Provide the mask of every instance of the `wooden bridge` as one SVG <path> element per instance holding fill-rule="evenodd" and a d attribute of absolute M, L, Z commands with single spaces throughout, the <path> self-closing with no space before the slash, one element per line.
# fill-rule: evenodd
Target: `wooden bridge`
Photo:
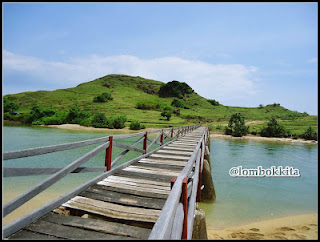
<path fill-rule="evenodd" d="M 187 126 L 157 130 L 128 135 L 118 135 L 64 144 L 3 153 L 3 160 L 15 159 L 72 149 L 98 143 L 102 144 L 64 168 L 4 168 L 3 177 L 48 174 L 53 174 L 42 182 L 3 206 L 3 216 L 7 215 L 68 174 L 72 173 L 105 171 L 103 173 L 72 191 L 56 199 L 42 207 L 3 227 L 3 238 L 10 239 L 169 239 L 191 239 L 196 205 L 200 201 L 201 193 L 201 179 L 206 142 L 208 138 L 208 128 L 199 125 Z M 105 167 L 80 167 L 86 162 L 100 152 L 105 150 Z M 129 151 L 141 152 L 142 155 L 123 164 L 115 166 Z M 117 141 L 126 138 L 139 136 L 138 140 L 130 146 Z M 119 147 L 125 149 L 120 155 L 112 160 L 112 147 Z M 143 149 L 137 148 L 139 143 L 143 143 Z M 151 150 L 155 145 L 159 145 L 156 149 Z M 151 136 L 156 136 L 152 141 Z"/>

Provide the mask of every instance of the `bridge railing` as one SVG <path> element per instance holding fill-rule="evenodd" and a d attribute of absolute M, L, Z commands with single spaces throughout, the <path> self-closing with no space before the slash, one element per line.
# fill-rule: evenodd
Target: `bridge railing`
<path fill-rule="evenodd" d="M 159 129 L 147 132 L 140 132 L 135 134 L 110 136 L 82 141 L 42 147 L 33 148 L 15 151 L 3 152 L 3 160 L 17 159 L 21 158 L 41 155 L 56 152 L 78 148 L 93 144 L 102 143 L 102 144 L 63 168 L 15 168 L 3 167 L 3 177 L 22 176 L 35 175 L 54 174 L 43 181 L 9 202 L 3 206 L 3 218 L 40 193 L 57 182 L 70 173 L 91 172 L 104 171 L 104 173 L 89 181 L 70 192 L 64 195 L 44 206 L 17 220 L 10 224 L 3 227 L 3 236 L 6 237 L 15 232 L 44 215 L 76 195 L 82 192 L 94 184 L 107 177 L 115 172 L 132 164 L 143 158 L 148 156 L 160 149 L 162 146 L 167 145 L 180 136 L 185 134 L 201 126 L 201 124 L 195 125 L 182 126 L 173 128 Z M 105 150 L 106 153 L 104 163 L 105 167 L 80 167 L 85 163 L 99 153 Z M 135 151 L 143 154 L 117 167 L 114 166 L 130 151 Z M 138 137 L 140 138 L 130 146 L 116 141 L 127 138 Z M 112 147 L 119 147 L 125 150 L 112 161 Z M 160 146 L 151 152 L 150 150 L 155 143 Z M 137 145 L 143 141 L 143 149 L 136 148 Z M 153 140 L 147 134 L 158 134 Z M 166 138 L 170 142 L 163 143 Z"/>
<path fill-rule="evenodd" d="M 201 181 L 203 166 L 204 154 L 206 145 L 206 141 L 209 134 L 207 125 L 196 147 L 187 164 L 179 175 L 178 177 L 173 177 L 172 181 L 172 189 L 165 203 L 160 215 L 151 232 L 149 239 L 191 239 L 193 227 L 194 217 L 196 206 L 196 202 L 199 202 L 201 197 Z"/>

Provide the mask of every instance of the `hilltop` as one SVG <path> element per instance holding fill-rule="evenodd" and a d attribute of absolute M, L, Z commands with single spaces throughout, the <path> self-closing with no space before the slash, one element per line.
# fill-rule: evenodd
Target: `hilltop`
<path fill-rule="evenodd" d="M 103 113 L 108 117 L 123 115 L 127 117 L 127 124 L 136 119 L 143 123 L 148 127 L 165 127 L 181 125 L 190 123 L 205 122 L 217 124 L 226 124 L 230 118 L 232 114 L 239 112 L 246 118 L 246 121 L 266 121 L 274 117 L 287 124 L 293 122 L 293 130 L 300 129 L 301 124 L 317 127 L 317 117 L 287 109 L 278 104 L 272 104 L 253 108 L 225 106 L 215 101 L 209 101 L 192 90 L 192 87 L 184 94 L 177 97 L 170 96 L 160 97 L 159 92 L 163 83 L 159 81 L 125 75 L 112 74 L 96 79 L 92 81 L 80 84 L 76 87 L 51 91 L 22 92 L 22 93 L 6 95 L 3 97 L 19 105 L 17 112 L 22 113 L 28 113 L 34 105 L 45 108 L 52 108 L 58 111 L 68 111 L 72 106 L 77 105 L 82 110 L 94 114 L 99 113 Z M 160 115 L 164 106 L 171 106 L 175 112 L 169 121 Z M 94 102 L 94 98 L 103 93 L 110 93 L 113 99 L 104 103 Z M 178 105 L 172 107 L 172 103 L 174 99 L 178 99 Z M 257 126 L 261 126 L 261 122 L 257 122 Z M 251 126 L 255 127 L 255 122 L 253 122 Z"/>

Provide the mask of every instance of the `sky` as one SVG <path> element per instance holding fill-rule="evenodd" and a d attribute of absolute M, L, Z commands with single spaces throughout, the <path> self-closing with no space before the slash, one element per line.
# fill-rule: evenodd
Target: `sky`
<path fill-rule="evenodd" d="M 213 3 L 141 3 L 3 3 L 2 22 L 2 79 L 3 95 L 28 91 L 53 90 L 73 87 L 81 83 L 93 80 L 109 74 L 124 74 L 167 82 L 174 80 L 187 83 L 201 96 L 219 101 L 222 105 L 249 107 L 278 103 L 289 109 L 314 115 L 318 115 L 318 3 Z"/>

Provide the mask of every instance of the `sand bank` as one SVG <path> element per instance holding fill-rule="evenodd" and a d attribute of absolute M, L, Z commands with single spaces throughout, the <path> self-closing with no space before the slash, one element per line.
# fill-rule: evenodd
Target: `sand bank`
<path fill-rule="evenodd" d="M 232 227 L 221 230 L 217 230 L 208 228 L 208 239 L 318 239 L 318 214 L 308 214 L 304 215 L 292 216 L 253 223 L 237 227 Z"/>
<path fill-rule="evenodd" d="M 230 139 L 233 140 L 247 140 L 258 141 L 265 142 L 263 141 L 278 142 L 297 143 L 313 144 L 317 144 L 319 142 L 312 140 L 295 139 L 287 138 L 278 138 L 274 137 L 268 138 L 270 137 L 264 137 L 252 135 L 248 135 L 241 137 L 234 137 L 230 135 L 227 135 L 219 133 L 211 133 L 210 136 L 212 138 Z"/>
<path fill-rule="evenodd" d="M 148 128 L 140 130 L 130 130 L 129 127 L 126 127 L 122 129 L 116 129 L 100 128 L 88 127 L 82 126 L 78 124 L 64 124 L 60 125 L 43 125 L 43 126 L 51 128 L 57 128 L 71 130 L 80 130 L 95 131 L 99 131 L 111 133 L 137 133 L 141 132 L 150 131 L 158 129 L 159 128 Z"/>

